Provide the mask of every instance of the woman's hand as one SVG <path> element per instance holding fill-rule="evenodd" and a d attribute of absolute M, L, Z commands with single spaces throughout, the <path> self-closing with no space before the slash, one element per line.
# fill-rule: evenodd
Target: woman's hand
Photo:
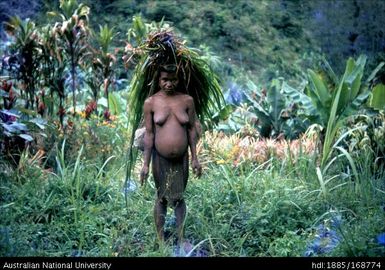
<path fill-rule="evenodd" d="M 193 159 L 192 162 L 192 167 L 194 174 L 198 177 L 200 177 L 202 173 L 202 168 L 198 160 L 199 159 Z"/>
<path fill-rule="evenodd" d="M 141 171 L 140 174 L 140 180 L 141 186 L 143 186 L 145 182 L 146 178 L 147 179 L 149 172 L 149 167 L 147 166 L 143 166 Z"/>

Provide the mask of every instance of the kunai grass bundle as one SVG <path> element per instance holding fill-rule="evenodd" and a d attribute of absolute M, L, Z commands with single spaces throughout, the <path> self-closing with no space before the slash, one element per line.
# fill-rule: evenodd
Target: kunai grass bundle
<path fill-rule="evenodd" d="M 135 131 L 140 127 L 143 120 L 143 106 L 145 99 L 154 94 L 158 91 L 158 83 L 159 67 L 167 65 L 175 65 L 179 78 L 179 91 L 187 94 L 193 97 L 197 116 L 201 123 L 205 124 L 206 120 L 211 119 L 214 113 L 220 110 L 224 103 L 223 94 L 216 75 L 205 60 L 200 56 L 198 50 L 188 47 L 169 30 L 162 30 L 150 34 L 146 40 L 136 48 L 131 51 L 140 59 L 136 66 L 130 86 L 129 101 L 129 121 L 131 134 L 127 162 L 127 169 L 126 186 L 128 183 L 137 154 L 137 149 L 133 147 L 135 135 Z"/>

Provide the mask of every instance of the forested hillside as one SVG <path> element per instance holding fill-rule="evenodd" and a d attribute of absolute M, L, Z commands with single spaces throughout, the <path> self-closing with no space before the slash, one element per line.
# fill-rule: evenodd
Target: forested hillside
<path fill-rule="evenodd" d="M 276 0 L 249 0 L 235 1 L 227 0 L 217 1 L 211 0 L 203 1 L 173 0 L 154 1 L 142 0 L 108 0 L 92 1 L 82 1 L 91 7 L 90 21 L 94 28 L 106 24 L 120 32 L 115 41 L 116 46 L 121 46 L 127 38 L 127 30 L 131 25 L 133 15 L 141 15 L 146 22 L 166 20 L 191 46 L 206 49 L 219 58 L 217 69 L 224 81 L 239 77 L 240 73 L 249 75 L 257 84 L 267 84 L 271 79 L 281 76 L 288 80 L 302 77 L 303 70 L 316 64 L 318 55 L 322 53 L 335 69 L 339 71 L 343 70 L 345 59 L 350 56 L 356 56 L 363 53 L 369 56 L 369 65 L 374 66 L 384 59 L 385 41 L 385 34 L 382 26 L 385 25 L 385 2 L 378 0 L 330 0 L 326 1 Z M 1 3 L 1 20 L 5 20 L 6 16 L 17 14 L 22 17 L 28 16 L 41 22 L 49 21 L 44 12 L 58 9 L 59 1 L 32 0 L 34 1 L 10 1 Z"/>
<path fill-rule="evenodd" d="M 328 267 L 359 269 L 370 266 L 359 259 L 354 264 L 350 257 L 370 257 L 371 268 L 381 269 L 385 252 L 385 68 L 385 0 L 213 0 L 197 1 L 167 0 L 159 1 L 137 0 L 10 0 L 0 2 L 1 39 L 0 48 L 0 260 L 16 260 L 18 256 L 37 257 L 36 261 L 50 257 L 151 257 L 338 257 L 341 264 L 331 263 Z"/>

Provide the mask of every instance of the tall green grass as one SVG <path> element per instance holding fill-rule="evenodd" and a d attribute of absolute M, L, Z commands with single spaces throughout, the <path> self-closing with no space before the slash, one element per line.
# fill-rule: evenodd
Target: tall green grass
<path fill-rule="evenodd" d="M 191 174 L 185 196 L 188 210 L 185 225 L 185 239 L 191 244 L 190 248 L 180 254 L 186 256 L 303 256 L 314 237 L 317 226 L 338 215 L 342 218 L 337 232 L 341 239 L 339 245 L 331 251 L 317 256 L 380 256 L 385 250 L 375 242 L 375 236 L 384 230 L 384 212 L 381 208 L 384 192 L 384 172 L 374 171 L 367 163 L 369 159 L 364 156 L 347 158 L 348 153 L 341 152 L 325 172 L 318 170 L 313 157 L 302 155 L 295 161 L 271 159 L 258 166 L 246 165 L 237 167 L 231 164 L 207 163 L 203 175 L 199 180 Z M 134 257 L 175 256 L 175 227 L 173 223 L 173 210 L 169 209 L 165 227 L 171 236 L 163 245 L 157 242 L 153 216 L 153 209 L 155 198 L 155 188 L 151 178 L 146 186 L 127 191 L 127 205 L 123 189 L 124 181 L 124 161 L 121 157 L 111 157 L 100 167 L 85 157 L 81 148 L 74 159 L 64 160 L 64 142 L 57 154 L 57 167 L 53 173 L 45 171 L 39 166 L 31 166 L 14 174 L 8 169 L 7 178 L 1 180 L 1 215 L 0 228 L 2 235 L 0 242 L 0 256 L 124 256 Z M 31 158 L 26 154 L 25 163 Z M 320 176 L 325 183 L 322 187 Z M 114 162 L 106 166 L 114 158 Z"/>

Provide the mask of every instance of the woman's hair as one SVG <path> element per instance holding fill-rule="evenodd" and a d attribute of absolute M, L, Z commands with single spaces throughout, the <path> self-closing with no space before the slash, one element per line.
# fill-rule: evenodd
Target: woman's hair
<path fill-rule="evenodd" d="M 159 71 L 162 72 L 173 73 L 177 73 L 177 66 L 174 64 L 168 64 L 166 65 L 162 65 L 159 67 Z"/>

